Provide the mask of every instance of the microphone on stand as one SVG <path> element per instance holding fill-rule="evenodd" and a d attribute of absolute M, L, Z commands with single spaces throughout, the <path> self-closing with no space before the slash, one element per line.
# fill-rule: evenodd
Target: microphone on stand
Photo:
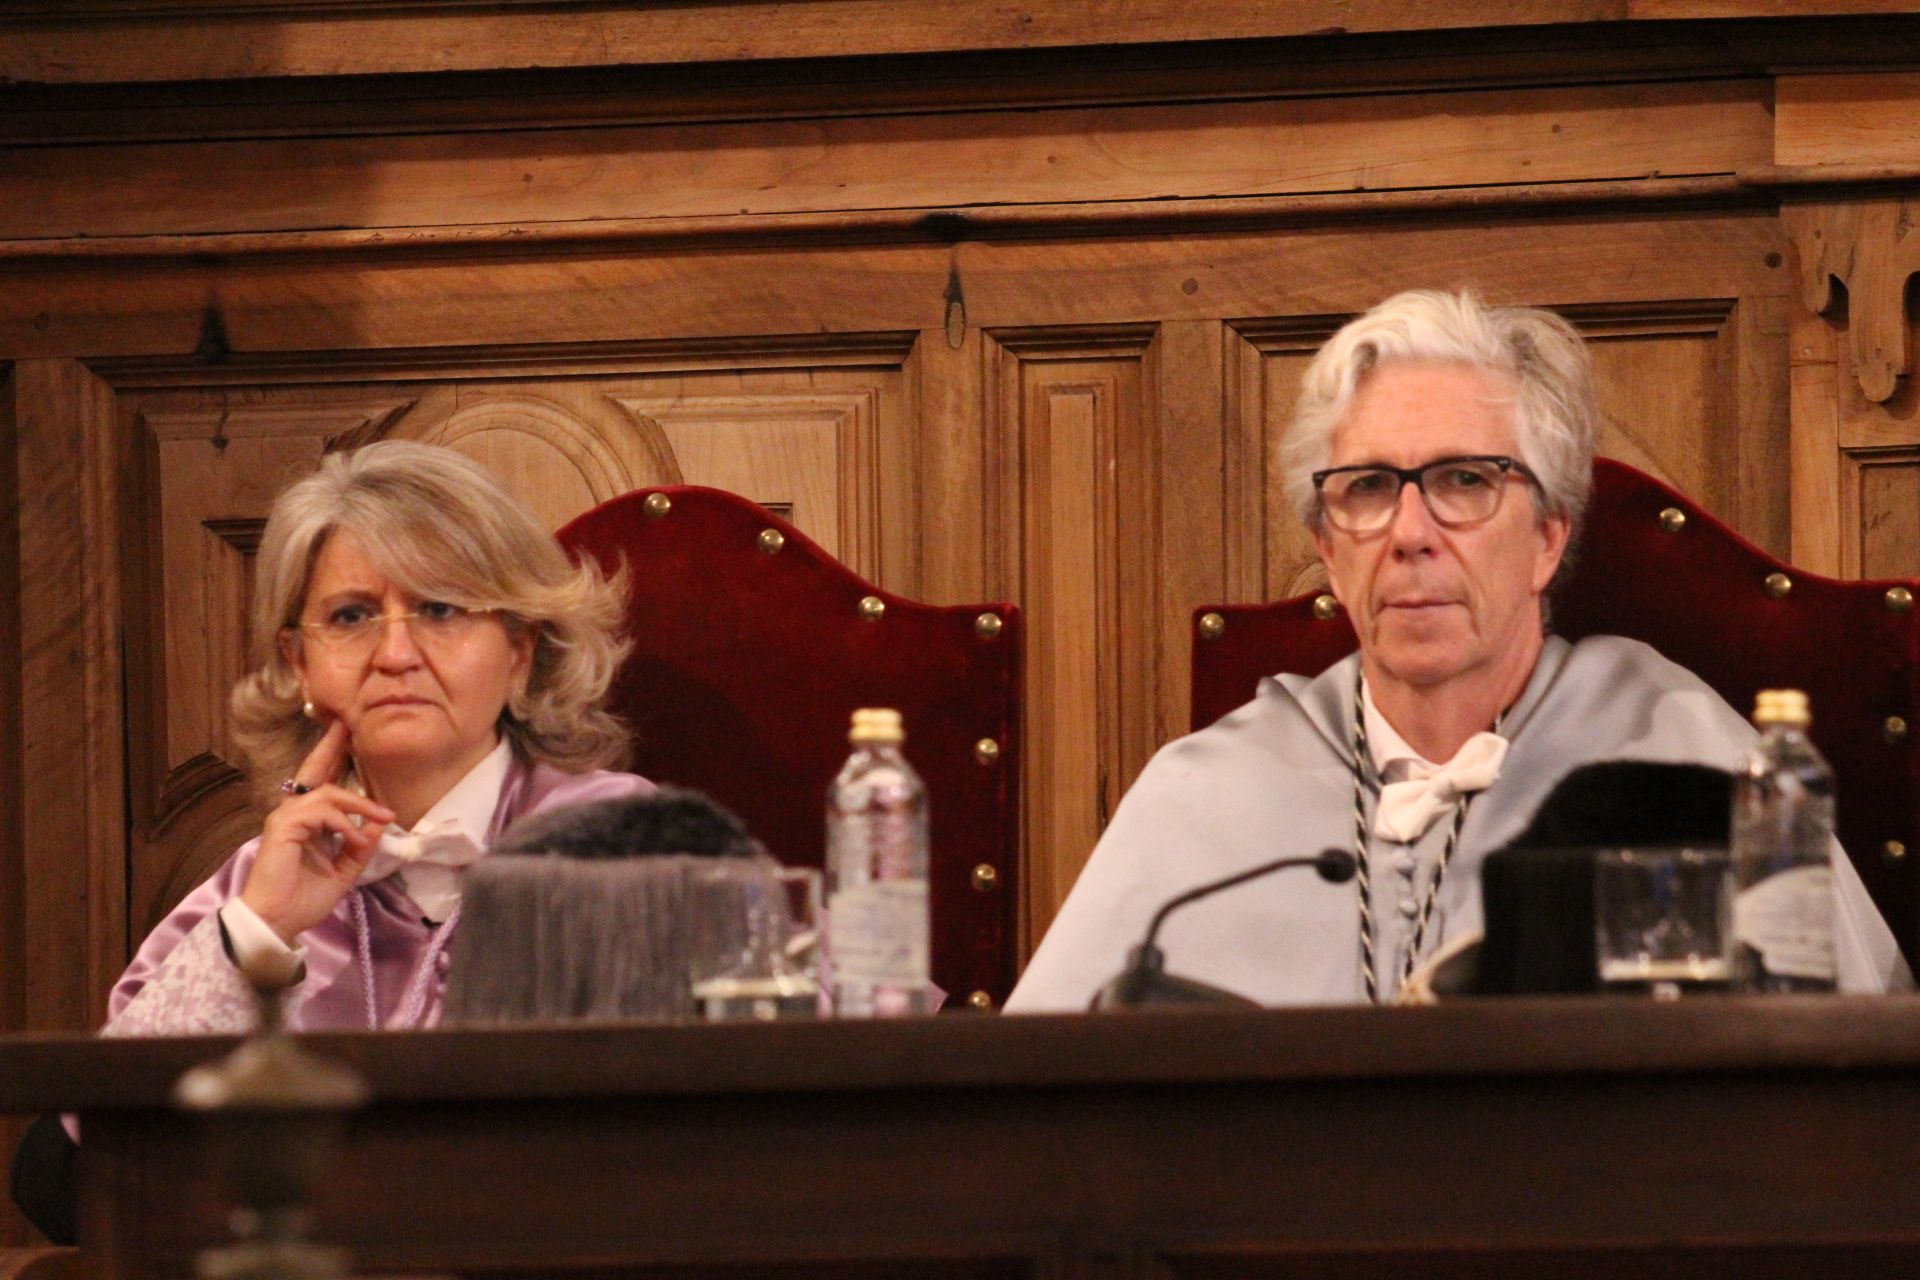
<path fill-rule="evenodd" d="M 1291 868 L 1311 866 L 1329 883 L 1342 883 L 1354 877 L 1357 867 L 1353 855 L 1342 849 L 1330 848 L 1312 857 L 1289 857 L 1269 862 L 1184 892 L 1167 901 L 1154 915 L 1141 944 L 1132 950 L 1122 971 L 1096 994 L 1090 1006 L 1091 1012 L 1159 1006 L 1214 1005 L 1237 1007 L 1259 1007 L 1255 1001 L 1218 987 L 1165 972 L 1163 954 L 1155 945 L 1156 934 L 1167 917 L 1178 908 L 1271 873 Z"/>

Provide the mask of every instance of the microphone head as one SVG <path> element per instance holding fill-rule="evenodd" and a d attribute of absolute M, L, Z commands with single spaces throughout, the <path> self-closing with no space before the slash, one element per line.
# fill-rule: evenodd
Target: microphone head
<path fill-rule="evenodd" d="M 1350 852 L 1337 848 L 1328 848 L 1317 856 L 1314 865 L 1319 875 L 1329 883 L 1343 883 L 1353 878 L 1357 870 L 1356 860 Z"/>

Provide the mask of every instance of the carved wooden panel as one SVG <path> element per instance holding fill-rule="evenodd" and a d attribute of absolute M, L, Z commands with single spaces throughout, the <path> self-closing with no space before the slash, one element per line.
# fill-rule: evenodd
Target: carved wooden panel
<path fill-rule="evenodd" d="M 1851 318 L 1804 311 L 1795 316 L 1792 333 L 1792 378 L 1794 413 L 1791 456 L 1794 510 L 1793 547 L 1795 562 L 1818 572 L 1847 577 L 1920 576 L 1920 544 L 1912 537 L 1911 473 L 1920 444 L 1920 388 L 1903 378 L 1885 401 L 1873 401 L 1853 376 L 1846 327 Z M 1905 328 L 1900 338 L 1911 346 L 1916 341 L 1912 328 Z"/>
<path fill-rule="evenodd" d="M 885 353 L 878 367 L 843 367 L 845 342 L 824 344 L 815 369 L 791 353 L 772 360 L 741 349 L 732 369 L 711 372 L 685 353 L 655 353 L 659 370 L 531 380 L 501 377 L 129 390 L 120 405 L 138 443 L 133 467 L 148 533 L 135 557 L 134 696 L 128 731 L 136 785 L 129 899 L 135 939 L 257 829 L 226 727 L 227 694 L 254 659 L 247 651 L 252 556 L 273 497 L 291 480 L 310 471 L 323 452 L 387 437 L 444 443 L 497 470 L 551 527 L 635 486 L 685 481 L 735 489 L 777 508 L 854 567 L 875 576 L 891 563 L 908 580 L 915 557 L 910 547 L 883 554 L 882 492 L 893 529 L 911 527 L 911 488 L 887 478 L 912 456 L 899 440 L 906 342 L 891 338 L 871 350 Z"/>

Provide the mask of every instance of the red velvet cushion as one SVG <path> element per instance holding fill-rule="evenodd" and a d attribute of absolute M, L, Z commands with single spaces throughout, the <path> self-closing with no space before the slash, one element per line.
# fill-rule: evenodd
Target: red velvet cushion
<path fill-rule="evenodd" d="M 1888 717 L 1913 722 L 1920 632 L 1913 611 L 1888 608 L 1888 588 L 1920 589 L 1916 583 L 1847 582 L 1810 575 L 1774 559 L 1664 484 L 1623 463 L 1598 459 L 1593 502 L 1573 567 L 1554 591 L 1553 629 L 1571 639 L 1608 632 L 1640 639 L 1696 673 L 1743 713 L 1762 687 L 1797 687 L 1808 691 L 1815 719 L 1811 735 L 1837 771 L 1839 836 L 1911 962 L 1920 960 L 1920 888 L 1915 865 L 1920 856 L 1920 773 L 1910 737 L 1889 742 Z M 1201 728 L 1250 698 L 1261 676 L 1279 672 L 1314 675 L 1355 649 L 1355 637 L 1344 612 L 1324 622 L 1314 616 L 1313 596 L 1269 604 L 1203 607 L 1195 614 L 1220 613 L 1226 629 L 1214 640 L 1195 630 L 1192 723 Z M 1771 598 L 1763 583 L 1773 573 L 1784 573 L 1793 584 L 1784 599 Z M 1666 532 L 1659 516 L 1670 507 L 1685 513 L 1686 523 L 1678 533 Z M 1896 860 L 1884 852 L 1890 840 L 1914 852 Z"/>
<path fill-rule="evenodd" d="M 744 498 L 714 489 L 674 486 L 625 494 L 581 516 L 558 533 L 562 544 L 611 568 L 624 559 L 631 580 L 627 630 L 635 645 L 616 682 L 610 704 L 636 732 L 635 770 L 657 780 L 700 790 L 737 812 L 776 856 L 793 866 L 823 864 L 825 790 L 849 751 L 846 734 L 853 708 L 888 705 L 903 712 L 907 754 L 931 792 L 933 979 L 958 1003 L 980 990 L 1002 1003 L 1015 977 L 1018 803 L 1017 716 L 1022 635 L 1017 610 L 1003 604 L 933 607 L 881 592 L 844 568 L 798 530 Z M 985 738 L 1000 744 L 998 762 L 982 765 L 974 747 Z M 872 595 L 886 604 L 879 620 L 862 619 L 859 602 Z M 985 636 L 975 622 L 986 611 L 1002 621 L 998 636 Z M 785 539 L 777 553 L 762 551 L 759 538 L 769 528 Z M 657 494 L 671 506 L 665 515 L 649 516 L 646 503 Z M 992 887 L 975 888 L 975 867 L 993 868 Z"/>

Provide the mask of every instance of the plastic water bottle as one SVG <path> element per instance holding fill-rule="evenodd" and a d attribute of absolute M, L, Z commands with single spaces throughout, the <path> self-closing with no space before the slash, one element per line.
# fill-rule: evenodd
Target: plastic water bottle
<path fill-rule="evenodd" d="M 849 738 L 854 750 L 829 789 L 827 799 L 828 940 L 836 1015 L 847 1017 L 892 1017 L 928 1013 L 930 931 L 927 796 L 922 781 L 900 753 L 904 735 L 899 712 L 891 709 L 855 710 Z"/>
<path fill-rule="evenodd" d="M 1748 991 L 1775 992 L 1831 991 L 1835 989 L 1834 888 L 1830 850 L 1833 837 L 1833 774 L 1805 733 L 1810 721 L 1807 696 L 1799 690 L 1761 690 L 1753 719 L 1762 736 L 1735 774 L 1731 842 L 1737 886 L 1733 924 L 1739 947 L 1740 986 Z"/>

